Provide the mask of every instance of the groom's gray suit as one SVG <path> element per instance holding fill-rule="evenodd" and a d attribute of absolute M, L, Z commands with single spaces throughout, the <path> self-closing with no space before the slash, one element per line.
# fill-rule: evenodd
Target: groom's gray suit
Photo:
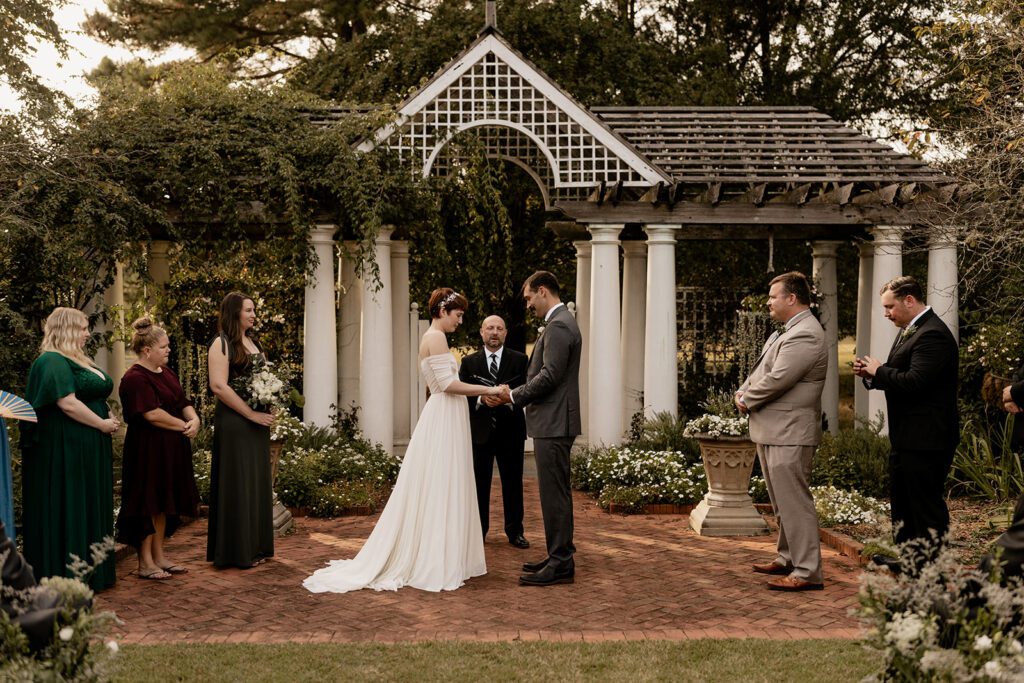
<path fill-rule="evenodd" d="M 549 566 L 558 571 L 571 567 L 575 548 L 573 544 L 573 514 L 570 481 L 570 451 L 575 437 L 581 433 L 579 378 L 582 339 L 576 320 L 563 304 L 558 304 L 547 312 L 545 328 L 535 344 L 528 367 L 526 384 L 512 391 L 512 400 L 516 405 L 524 407 L 528 435 L 533 438 L 541 505 L 545 530 Z"/>

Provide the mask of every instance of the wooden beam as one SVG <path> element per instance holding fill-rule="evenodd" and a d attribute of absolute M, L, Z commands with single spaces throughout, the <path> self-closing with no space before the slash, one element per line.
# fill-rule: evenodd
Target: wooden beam
<path fill-rule="evenodd" d="M 769 203 L 783 203 L 801 205 L 807 201 L 807 197 L 811 187 L 811 183 L 805 183 L 792 188 L 786 192 L 776 196 L 768 200 Z"/>
<path fill-rule="evenodd" d="M 901 184 L 890 184 L 859 194 L 850 201 L 856 204 L 882 204 L 889 205 L 893 204 Z"/>
<path fill-rule="evenodd" d="M 760 207 L 747 202 L 734 201 L 722 202 L 715 205 L 690 201 L 654 206 L 647 202 L 623 201 L 614 206 L 607 203 L 600 206 L 588 201 L 560 201 L 554 207 L 580 223 L 602 222 L 607 223 L 675 223 L 686 224 L 763 226 L 768 225 L 845 225 L 868 226 L 879 224 L 904 224 L 926 223 L 934 219 L 937 207 L 933 204 L 921 206 L 916 202 L 906 207 L 861 204 L 807 203 L 800 205 L 780 202 L 768 203 Z"/>
<path fill-rule="evenodd" d="M 623 185 L 621 180 L 617 180 L 610 188 L 607 188 L 604 194 L 603 200 L 610 202 L 613 206 L 618 204 L 622 198 L 622 191 Z"/>
<path fill-rule="evenodd" d="M 714 205 L 719 203 L 721 190 L 721 183 L 709 183 L 704 191 L 700 193 L 697 197 L 692 200 L 698 203 L 706 203 Z"/>
<path fill-rule="evenodd" d="M 807 200 L 807 203 L 830 203 L 843 205 L 849 203 L 850 197 L 853 187 L 853 183 L 838 184 L 833 184 L 833 189 L 818 194 Z"/>
<path fill-rule="evenodd" d="M 760 206 L 764 204 L 765 193 L 767 185 L 764 183 L 751 184 L 748 190 L 741 195 L 737 201 L 745 202 Z"/>
<path fill-rule="evenodd" d="M 656 206 L 661 200 L 662 189 L 664 184 L 662 181 L 658 181 L 655 185 L 652 186 L 641 196 L 640 201 L 648 202 Z"/>
<path fill-rule="evenodd" d="M 604 200 L 605 181 L 601 180 L 594 190 L 588 197 L 588 201 L 595 203 L 600 206 Z"/>

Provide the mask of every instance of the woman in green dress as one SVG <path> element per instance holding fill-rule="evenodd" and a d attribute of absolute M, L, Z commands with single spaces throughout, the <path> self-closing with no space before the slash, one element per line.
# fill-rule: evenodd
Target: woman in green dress
<path fill-rule="evenodd" d="M 114 387 L 111 378 L 93 364 L 83 351 L 90 332 L 86 316 L 76 308 L 55 308 L 46 321 L 40 355 L 30 369 L 26 396 L 37 412 L 38 423 L 22 425 L 23 483 L 23 532 L 24 554 L 37 576 L 71 576 L 68 566 L 72 555 L 91 562 L 90 545 L 113 535 L 113 481 L 111 436 L 120 426 L 118 419 L 109 415 L 106 400 Z M 92 573 L 88 582 L 95 591 L 113 586 L 115 579 L 115 559 L 111 553 Z"/>
<path fill-rule="evenodd" d="M 218 325 L 219 335 L 210 346 L 208 356 L 210 388 L 217 398 L 214 420 L 207 557 L 217 568 L 228 567 L 249 568 L 261 564 L 274 553 L 272 493 L 270 466 L 270 427 L 274 420 L 273 414 L 252 409 L 231 387 L 231 381 L 248 373 L 252 357 L 262 353 L 250 335 L 255 323 L 255 308 L 251 297 L 233 291 L 222 301 Z"/>

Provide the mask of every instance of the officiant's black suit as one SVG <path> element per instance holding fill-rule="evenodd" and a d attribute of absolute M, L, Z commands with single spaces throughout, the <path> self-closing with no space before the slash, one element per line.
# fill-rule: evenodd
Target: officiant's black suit
<path fill-rule="evenodd" d="M 949 328 L 933 311 L 927 310 L 913 326 L 917 329 L 902 342 L 897 338 L 886 361 L 866 386 L 884 391 L 887 404 L 890 443 L 891 506 L 893 522 L 903 524 L 895 540 L 928 539 L 933 529 L 940 537 L 948 531 L 949 516 L 944 497 L 944 487 L 961 434 L 957 404 L 958 345 Z"/>
<path fill-rule="evenodd" d="M 523 470 L 526 429 L 523 408 L 504 405 L 491 408 L 471 396 L 469 402 L 475 476 L 482 531 L 485 537 L 489 528 L 489 505 L 494 461 L 497 461 L 501 484 L 504 518 L 504 530 L 510 541 L 523 535 Z M 501 360 L 494 385 L 506 384 L 513 389 L 525 383 L 528 361 L 526 354 L 504 347 L 501 352 Z M 463 358 L 460 370 L 460 380 L 472 384 L 485 384 L 478 377 L 491 381 L 485 348 Z"/>

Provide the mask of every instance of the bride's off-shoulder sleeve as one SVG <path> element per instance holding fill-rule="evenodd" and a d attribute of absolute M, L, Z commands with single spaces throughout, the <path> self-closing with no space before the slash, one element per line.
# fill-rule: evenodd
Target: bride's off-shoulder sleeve
<path fill-rule="evenodd" d="M 457 379 L 458 379 L 452 358 L 449 354 L 429 356 L 427 360 L 431 372 L 439 388 L 443 393 Z"/>

